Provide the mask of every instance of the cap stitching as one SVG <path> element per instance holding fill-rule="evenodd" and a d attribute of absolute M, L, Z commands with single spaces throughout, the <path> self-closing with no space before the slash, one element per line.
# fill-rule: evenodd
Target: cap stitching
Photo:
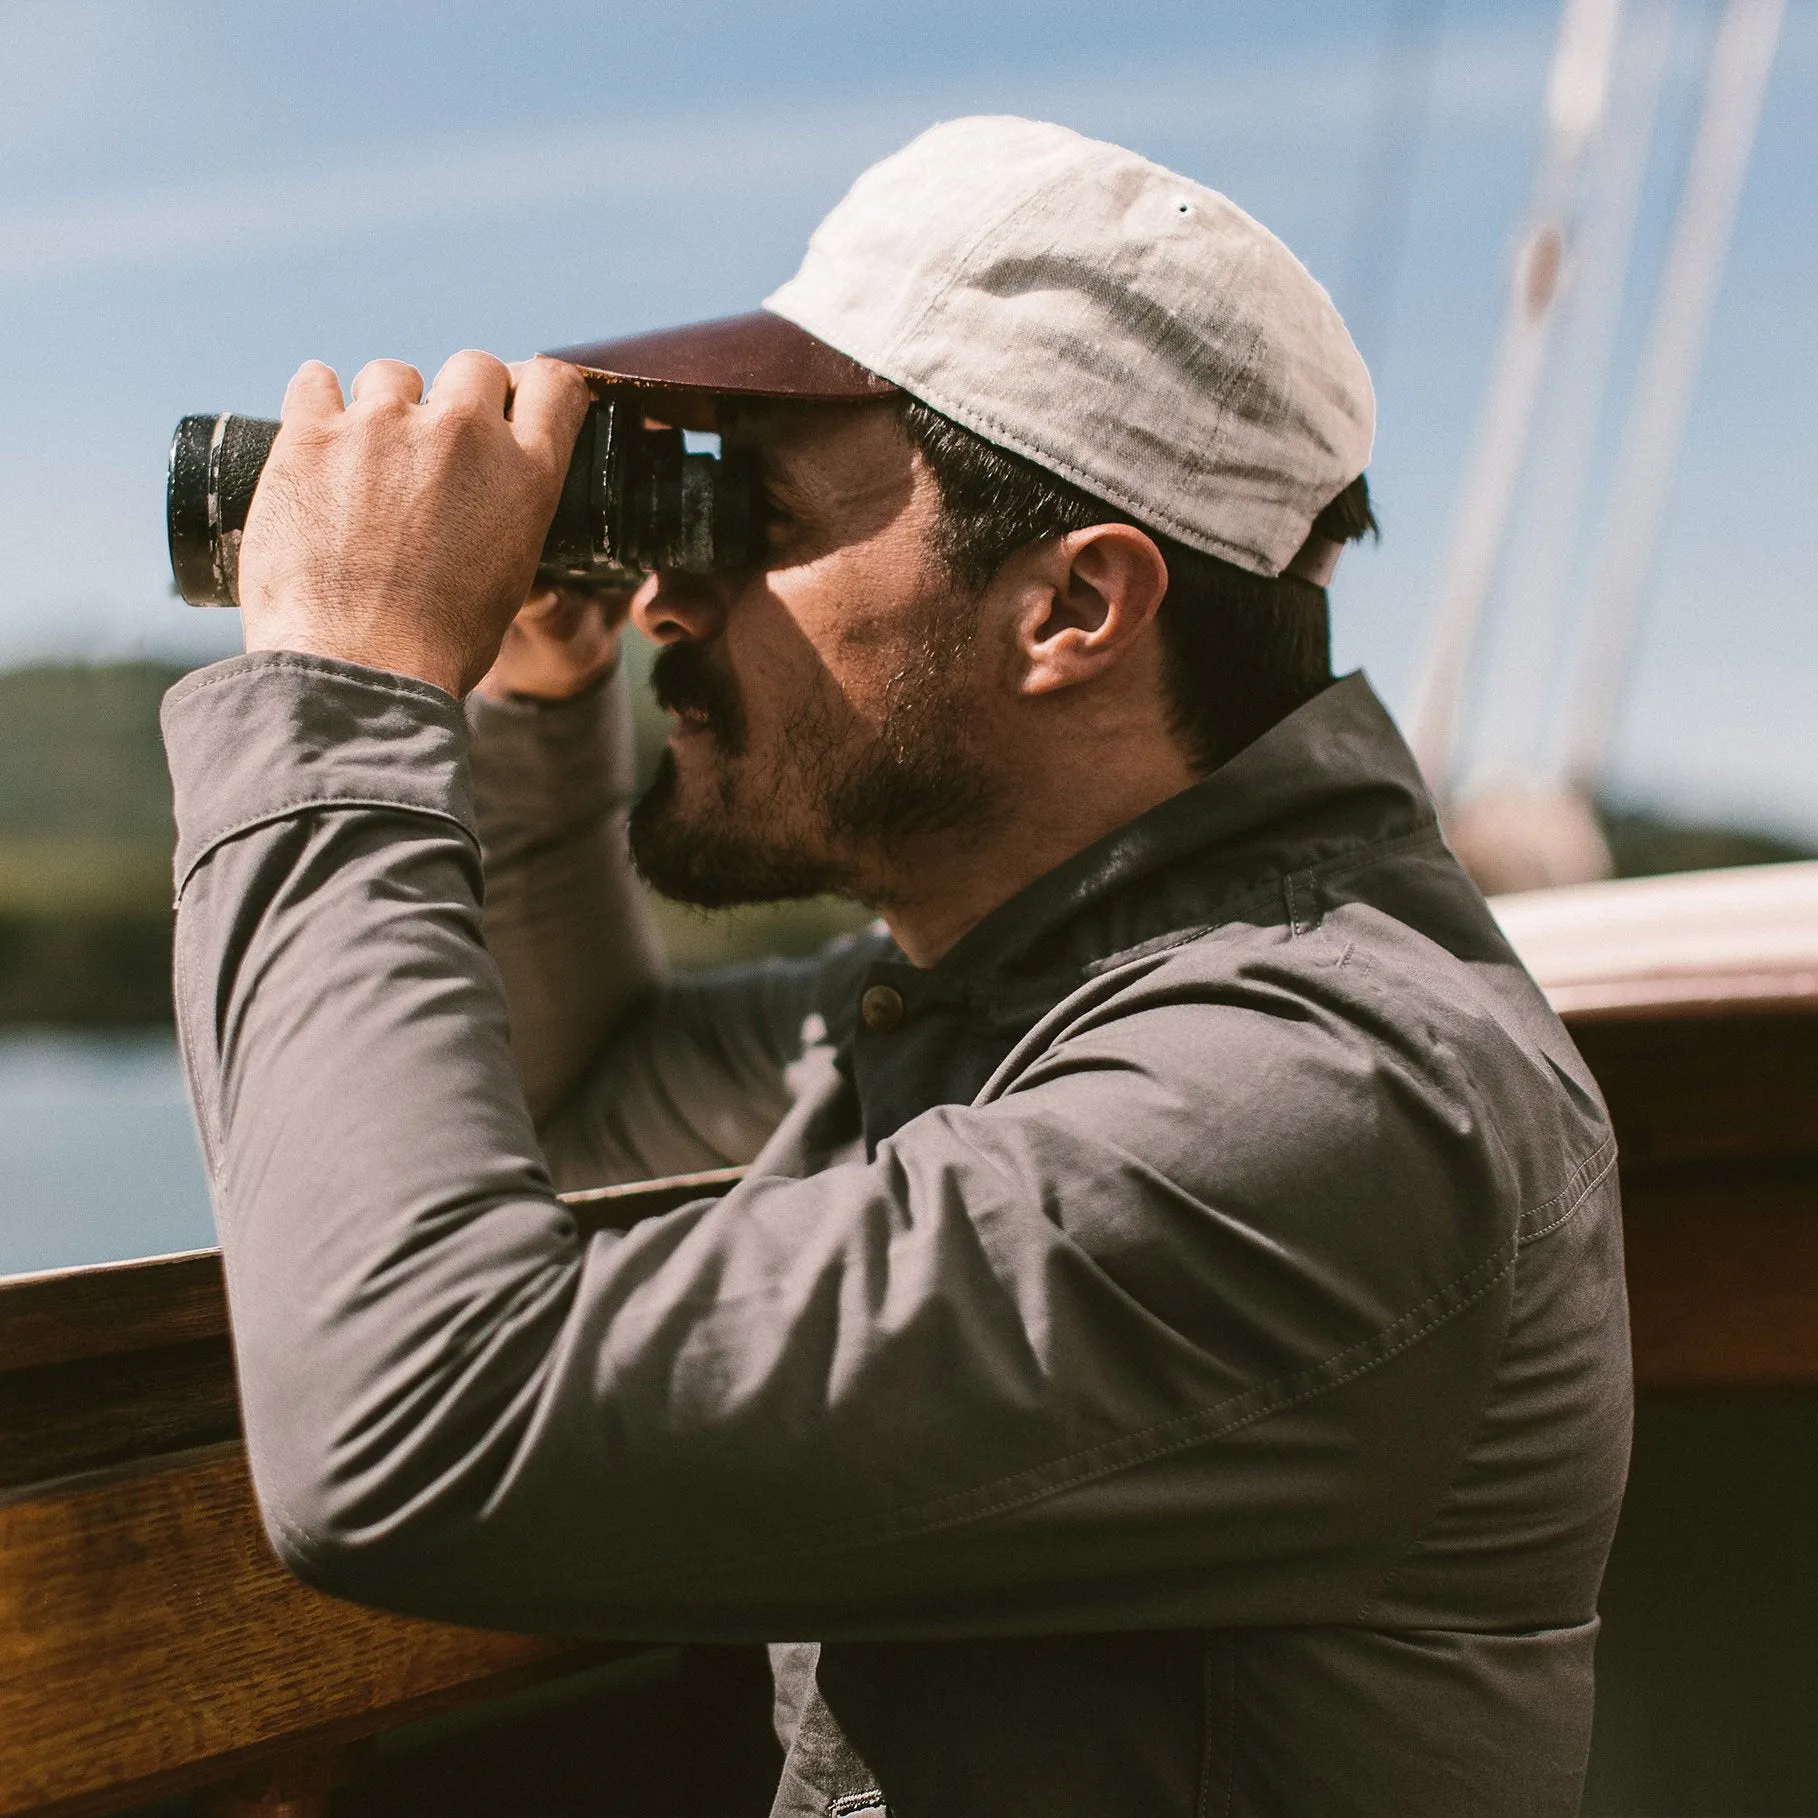
<path fill-rule="evenodd" d="M 1044 449 L 989 412 L 954 403 L 926 388 L 898 379 L 894 382 L 958 421 L 1006 447 L 1058 473 L 1193 547 L 1248 566 L 1255 561 L 1265 564 L 1260 572 L 1272 578 L 1281 572 L 1267 552 L 1216 535 L 1189 524 L 1170 511 L 1151 502 L 1140 502 L 1113 482 L 1094 475 L 1064 457 Z"/>

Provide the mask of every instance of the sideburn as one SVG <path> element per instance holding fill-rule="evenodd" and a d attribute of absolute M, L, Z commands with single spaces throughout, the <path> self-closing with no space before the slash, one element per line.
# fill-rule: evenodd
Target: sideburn
<path fill-rule="evenodd" d="M 972 828 L 983 834 L 996 824 L 999 789 L 972 747 L 979 614 L 977 596 L 960 598 L 932 617 L 887 684 L 884 710 L 876 738 L 861 760 L 828 780 L 824 795 L 827 834 L 831 840 L 873 844 L 887 851 L 916 836 Z"/>

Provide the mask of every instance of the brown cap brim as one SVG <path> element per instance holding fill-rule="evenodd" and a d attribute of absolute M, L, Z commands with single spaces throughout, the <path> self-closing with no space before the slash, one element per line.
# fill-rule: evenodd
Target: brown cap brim
<path fill-rule="evenodd" d="M 612 340 L 552 350 L 552 356 L 577 365 L 592 378 L 724 395 L 797 398 L 833 402 L 873 399 L 893 394 L 898 388 L 782 317 L 760 309 L 747 314 Z"/>

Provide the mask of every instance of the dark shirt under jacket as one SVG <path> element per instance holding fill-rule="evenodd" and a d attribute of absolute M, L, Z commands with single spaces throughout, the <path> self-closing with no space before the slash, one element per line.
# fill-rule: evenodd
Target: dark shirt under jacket
<path fill-rule="evenodd" d="M 1223 768 L 1029 886 L 925 972 L 873 934 L 808 961 L 642 988 L 579 1085 L 533 1129 L 480 908 L 482 874 L 462 710 L 435 688 L 325 660 L 268 654 L 223 663 L 179 683 L 164 710 L 179 816 L 178 990 L 182 1036 L 225 1250 L 252 1469 L 273 1542 L 298 1574 L 339 1594 L 429 1616 L 524 1630 L 683 1639 L 816 1637 L 777 1652 L 789 1751 L 778 1812 L 957 1817 L 1196 1814 L 1559 1815 L 1575 1812 L 1588 1744 L 1596 1594 L 1625 1476 L 1630 1395 L 1613 1139 L 1587 1069 L 1442 843 L 1407 750 L 1360 677 L 1338 683 Z M 553 1185 L 721 1161 L 754 1161 L 729 1197 L 582 1240 Z"/>

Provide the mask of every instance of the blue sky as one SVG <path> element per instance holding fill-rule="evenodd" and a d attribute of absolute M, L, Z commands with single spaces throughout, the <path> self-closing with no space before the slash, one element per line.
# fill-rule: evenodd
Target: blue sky
<path fill-rule="evenodd" d="M 7 0 L 0 31 L 0 663 L 47 653 L 225 650 L 232 627 L 168 599 L 161 523 L 163 454 L 175 417 L 192 408 L 274 411 L 289 371 L 316 355 L 351 373 L 379 353 L 434 366 L 464 344 L 505 353 L 750 307 L 791 271 L 807 232 L 859 169 L 934 120 L 976 110 L 1038 114 L 1133 146 L 1227 192 L 1280 233 L 1372 333 L 1381 422 L 1372 476 L 1386 532 L 1381 547 L 1349 556 L 1335 592 L 1340 658 L 1366 666 L 1395 707 L 1408 704 L 1437 565 L 1500 314 L 1507 255 L 1528 189 L 1555 5 L 1444 0 L 1402 258 L 1391 294 L 1354 254 L 1390 17 L 1409 0 L 1321 0 L 1320 4 L 779 4 L 351 6 L 296 0 L 282 7 Z M 1818 835 L 1818 617 L 1811 609 L 1818 528 L 1818 371 L 1809 324 L 1818 283 L 1818 0 L 1793 0 L 1716 316 L 1612 777 L 1631 798 Z M 1696 107 L 1696 60 L 1714 14 L 1712 0 L 1684 0 L 1632 288 L 1655 272 Z M 1617 367 L 1618 397 L 1643 318 L 1630 306 Z"/>

